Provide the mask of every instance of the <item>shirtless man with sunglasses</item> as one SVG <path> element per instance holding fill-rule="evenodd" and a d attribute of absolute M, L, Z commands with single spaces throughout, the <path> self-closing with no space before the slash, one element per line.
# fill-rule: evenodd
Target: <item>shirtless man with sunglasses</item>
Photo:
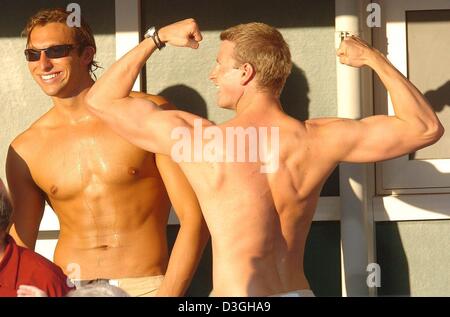
<path fill-rule="evenodd" d="M 84 100 L 85 95 L 94 82 L 91 71 L 97 65 L 93 59 L 96 51 L 95 41 L 88 25 L 83 21 L 80 28 L 71 28 L 65 24 L 69 13 L 59 9 L 43 10 L 31 17 L 26 28 L 27 40 L 25 55 L 31 75 L 46 95 L 51 97 L 54 106 L 13 141 L 8 152 L 7 165 L 7 177 L 15 210 L 11 234 L 20 245 L 34 249 L 46 200 L 53 208 L 60 222 L 60 234 L 53 260 L 70 276 L 82 285 L 98 280 L 105 280 L 124 289 L 132 296 L 179 296 L 184 294 L 192 278 L 204 246 L 208 238 L 208 233 L 195 195 L 178 166 L 167 156 L 154 154 L 138 148 L 120 137 L 87 110 Z M 181 225 L 170 259 L 166 237 L 166 228 L 171 200 Z M 165 108 L 170 106 L 164 98 L 138 93 L 131 93 L 132 98 L 138 96 Z"/>

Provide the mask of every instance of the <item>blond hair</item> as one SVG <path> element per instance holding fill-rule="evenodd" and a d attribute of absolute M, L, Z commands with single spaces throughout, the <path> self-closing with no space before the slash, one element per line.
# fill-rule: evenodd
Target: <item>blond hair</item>
<path fill-rule="evenodd" d="M 292 68 L 291 54 L 288 45 L 279 31 L 273 27 L 266 24 L 253 22 L 254 23 L 241 24 L 227 29 L 220 34 L 221 41 L 227 40 L 235 44 L 234 53 L 236 61 L 240 63 L 250 63 L 255 69 L 258 86 L 262 89 L 268 90 L 278 96 L 280 95 Z"/>

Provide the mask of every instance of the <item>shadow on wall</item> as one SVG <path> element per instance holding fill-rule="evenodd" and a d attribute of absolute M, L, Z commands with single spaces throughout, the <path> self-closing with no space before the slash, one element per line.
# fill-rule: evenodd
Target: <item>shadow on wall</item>
<path fill-rule="evenodd" d="M 309 108 L 310 100 L 308 96 L 309 90 L 309 86 L 303 70 L 302 70 L 294 64 L 290 75 L 287 80 L 280 99 L 284 110 L 287 114 L 299 120 L 303 121 L 309 118 Z M 185 111 L 190 112 L 205 118 L 208 116 L 207 107 L 206 102 L 198 92 L 194 89 L 185 85 L 180 84 L 166 88 L 158 93 L 167 99 L 179 109 Z"/>
<path fill-rule="evenodd" d="M 303 70 L 294 64 L 290 75 L 287 79 L 286 83 L 280 98 L 284 111 L 289 115 L 299 120 L 303 121 L 309 119 L 310 114 L 309 113 L 310 100 L 308 96 L 310 90 L 308 81 Z M 339 196 L 339 168 L 337 167 L 328 178 L 323 187 L 321 192 L 321 196 Z"/>
<path fill-rule="evenodd" d="M 289 115 L 299 120 L 303 121 L 309 118 L 309 108 L 310 100 L 308 96 L 309 91 L 310 91 L 306 76 L 305 77 L 304 71 L 294 64 L 293 65 L 290 76 L 287 78 L 286 83 L 280 98 L 281 103 L 285 112 Z"/>
<path fill-rule="evenodd" d="M 207 106 L 205 101 L 199 93 L 194 89 L 185 85 L 176 85 L 164 89 L 158 94 L 164 97 L 177 107 L 180 110 L 186 111 L 195 114 L 204 118 L 207 118 L 208 115 L 207 110 Z"/>
<path fill-rule="evenodd" d="M 377 294 L 379 297 L 388 296 L 410 296 L 411 292 L 409 276 L 409 266 L 407 257 L 403 245 L 397 222 L 378 222 L 375 227 L 376 237 L 376 252 L 377 262 L 380 266 L 381 270 L 381 287 L 377 289 Z"/>
<path fill-rule="evenodd" d="M 339 264 L 341 255 L 340 250 L 340 221 L 318 221 L 311 224 L 310 230 L 306 241 L 304 259 L 304 272 L 315 295 L 319 297 L 337 297 L 341 296 L 341 268 Z"/>
<path fill-rule="evenodd" d="M 431 90 L 427 92 L 424 94 L 425 96 L 429 101 L 433 108 L 436 112 L 442 112 L 445 106 L 450 106 L 450 80 L 447 81 L 447 82 L 435 90 Z"/>
<path fill-rule="evenodd" d="M 377 222 L 376 227 L 377 263 L 381 266 L 381 288 L 378 289 L 378 296 L 411 296 L 410 277 L 410 272 L 407 254 L 404 249 L 397 221 L 392 222 Z M 417 167 L 416 170 L 420 170 L 422 175 L 427 175 L 427 178 L 436 180 L 450 177 L 449 173 L 444 173 L 436 168 L 433 164 L 422 160 L 416 160 Z M 424 257 L 420 262 L 426 267 L 436 267 L 435 258 Z M 426 201 L 413 203 L 413 206 L 422 209 L 431 209 L 430 203 Z M 432 281 L 437 289 L 444 289 L 447 287 L 445 279 Z M 443 246 L 430 245 L 429 248 L 441 248 L 445 250 Z M 437 272 L 426 272 L 432 276 L 436 276 Z M 399 195 L 397 198 L 402 201 L 403 196 Z M 427 275 L 419 279 L 426 279 Z M 440 233 L 445 237 L 445 232 Z M 410 202 L 404 201 L 406 203 L 410 204 Z"/>
<path fill-rule="evenodd" d="M 450 79 L 448 81 L 436 89 L 434 90 L 430 90 L 424 93 L 424 95 L 427 99 L 431 105 L 434 111 L 438 113 L 443 111 L 446 106 L 450 108 Z M 413 160 L 417 158 L 416 152 L 410 154 L 410 159 Z M 442 122 L 442 123 L 448 131 L 448 126 L 446 122 Z"/>

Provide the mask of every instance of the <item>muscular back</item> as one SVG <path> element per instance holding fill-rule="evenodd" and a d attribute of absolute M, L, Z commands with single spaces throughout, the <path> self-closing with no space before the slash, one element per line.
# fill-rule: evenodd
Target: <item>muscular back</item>
<path fill-rule="evenodd" d="M 306 239 L 323 182 L 336 165 L 317 157 L 312 145 L 313 141 L 307 131 L 307 125 L 289 117 L 277 109 L 271 113 L 249 117 L 239 117 L 219 127 L 225 136 L 226 127 L 279 127 L 279 168 L 273 173 L 261 174 L 261 166 L 268 162 L 216 163 L 182 164 L 182 167 L 198 196 L 212 237 L 214 264 L 214 294 L 218 296 L 233 294 L 239 296 L 264 296 L 309 287 L 303 272 L 303 258 Z M 250 152 L 247 143 L 246 152 Z"/>
<path fill-rule="evenodd" d="M 29 180 L 42 197 L 47 199 L 55 211 L 60 223 L 61 230 L 54 258 L 55 262 L 66 271 L 70 264 L 80 265 L 82 279 L 127 277 L 153 275 L 164 273 L 168 259 L 165 229 L 170 205 L 162 180 L 156 167 L 154 154 L 142 150 L 132 145 L 117 135 L 97 119 L 91 116 L 74 124 L 67 124 L 60 121 L 52 109 L 12 143 L 8 160 L 10 186 L 14 192 L 22 191 L 20 178 L 28 173 Z M 42 215 L 42 211 L 26 209 L 15 215 L 13 233 L 22 244 L 33 244 L 35 237 L 30 237 L 24 228 L 28 225 L 17 218 L 32 217 L 31 213 L 41 213 L 38 218 Z"/>

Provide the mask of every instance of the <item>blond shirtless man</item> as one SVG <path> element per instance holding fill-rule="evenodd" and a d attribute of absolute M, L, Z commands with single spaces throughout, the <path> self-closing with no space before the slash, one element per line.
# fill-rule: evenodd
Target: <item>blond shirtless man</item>
<path fill-rule="evenodd" d="M 53 260 L 70 276 L 83 285 L 99 279 L 107 279 L 109 283 L 122 288 L 133 296 L 179 296 L 184 294 L 192 278 L 204 246 L 208 238 L 208 233 L 195 195 L 180 168 L 167 156 L 153 154 L 131 144 L 115 133 L 88 110 L 84 100 L 86 94 L 94 83 L 91 74 L 96 46 L 91 30 L 85 22 L 78 28 L 71 28 L 65 23 L 68 15 L 64 10 L 54 9 L 39 12 L 30 19 L 26 28 L 27 40 L 26 56 L 31 75 L 44 92 L 52 99 L 53 107 L 12 142 L 7 158 L 7 176 L 15 211 L 11 234 L 20 245 L 34 248 L 46 201 L 51 205 L 59 219 L 60 233 Z M 181 226 L 169 260 L 166 230 L 171 201 L 178 215 Z M 168 106 L 167 101 L 160 97 L 132 92 L 133 97 L 143 98 L 161 107 Z"/>
<path fill-rule="evenodd" d="M 395 110 L 395 116 L 373 116 L 358 121 L 336 118 L 307 120 L 302 122 L 290 117 L 283 112 L 279 97 L 291 67 L 289 48 L 281 35 L 276 29 L 262 23 L 250 23 L 233 27 L 223 32 L 216 65 L 209 77 L 218 89 L 218 106 L 236 110 L 236 117 L 218 126 L 204 119 L 201 124 L 204 131 L 213 127 L 207 135 L 203 135 L 203 150 L 211 151 L 212 134 L 225 134 L 227 128 L 277 127 L 279 131 L 279 144 L 268 142 L 266 159 L 255 162 L 224 162 L 223 158 L 230 149 L 223 146 L 215 160 L 181 162 L 180 165 L 197 195 L 211 234 L 213 253 L 213 296 L 227 296 L 308 295 L 310 287 L 303 269 L 305 243 L 322 186 L 329 175 L 339 162 L 371 162 L 389 159 L 411 152 L 436 142 L 443 133 L 443 128 L 423 95 L 389 63 L 383 55 L 356 37 L 345 38 L 337 53 L 342 63 L 354 67 L 369 66 L 378 74 L 391 95 Z M 199 117 L 180 111 L 163 111 L 147 100 L 127 97 L 141 68 L 157 47 L 167 43 L 175 46 L 198 47 L 202 37 L 194 20 L 188 19 L 162 28 L 151 38 L 145 40 L 112 66 L 91 89 L 86 99 L 94 112 L 125 138 L 144 149 L 167 154 L 177 154 L 179 140 L 172 138 L 183 128 L 194 134 Z M 263 165 L 276 166 L 270 173 L 261 173 Z M 250 152 L 251 146 L 247 143 L 245 150 Z"/>

